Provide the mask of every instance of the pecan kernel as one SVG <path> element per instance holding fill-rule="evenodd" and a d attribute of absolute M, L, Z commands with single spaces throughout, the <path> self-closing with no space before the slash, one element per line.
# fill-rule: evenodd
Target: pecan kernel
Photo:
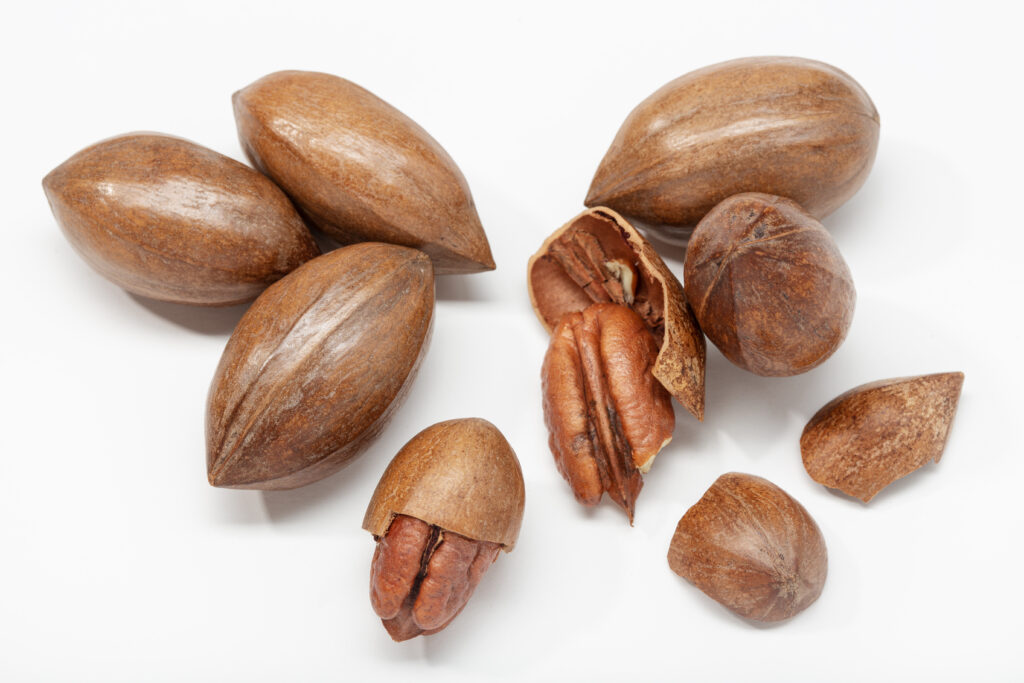
<path fill-rule="evenodd" d="M 613 304 L 594 304 L 582 312 L 566 314 L 556 327 L 542 370 L 545 420 L 550 433 L 549 443 L 559 470 L 569 483 L 578 501 L 587 505 L 595 505 L 605 491 L 624 510 L 632 522 L 636 498 L 642 486 L 641 472 L 648 471 L 655 455 L 669 442 L 674 426 L 674 414 L 669 393 L 650 373 L 659 352 L 654 337 L 639 316 L 627 307 Z"/>
<path fill-rule="evenodd" d="M 429 635 L 443 629 L 464 607 L 487 569 L 496 558 L 501 545 L 485 541 L 476 541 L 405 515 L 397 515 L 385 535 L 379 538 L 371 568 L 371 604 L 394 641 L 403 641 L 421 634 Z"/>

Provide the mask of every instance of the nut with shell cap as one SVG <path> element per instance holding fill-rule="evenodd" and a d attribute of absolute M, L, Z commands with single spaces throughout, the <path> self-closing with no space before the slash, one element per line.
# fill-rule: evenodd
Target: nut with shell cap
<path fill-rule="evenodd" d="M 511 551 L 519 535 L 526 492 L 518 459 L 508 442 L 492 423 L 476 417 L 446 421 L 430 426 L 412 438 L 392 460 L 375 489 L 363 521 L 363 528 L 372 533 L 377 543 L 371 570 L 371 603 L 393 640 L 400 641 L 420 635 L 429 635 L 443 629 L 461 611 L 499 550 Z"/>

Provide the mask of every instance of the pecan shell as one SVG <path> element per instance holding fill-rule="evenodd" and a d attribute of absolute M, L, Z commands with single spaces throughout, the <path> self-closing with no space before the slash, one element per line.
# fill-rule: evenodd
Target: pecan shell
<path fill-rule="evenodd" d="M 701 421 L 704 414 L 706 343 L 680 284 L 647 240 L 616 212 L 603 208 L 585 210 L 551 235 L 529 261 L 527 282 L 533 309 L 549 333 L 567 313 L 581 311 L 594 303 L 614 303 L 628 306 L 642 318 L 657 344 L 657 357 L 652 369 L 653 376 L 691 413 Z"/>

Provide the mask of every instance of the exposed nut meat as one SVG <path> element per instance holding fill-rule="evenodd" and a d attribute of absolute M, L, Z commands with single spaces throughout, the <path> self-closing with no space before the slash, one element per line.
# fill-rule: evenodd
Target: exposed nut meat
<path fill-rule="evenodd" d="M 429 635 L 443 629 L 464 607 L 487 569 L 496 558 L 501 545 L 485 541 L 475 541 L 406 515 L 397 515 L 385 535 L 379 538 L 371 566 L 371 604 L 392 638 L 397 641 L 407 640 L 421 634 Z"/>
<path fill-rule="evenodd" d="M 605 491 L 625 511 L 632 523 L 636 499 L 642 486 L 641 473 L 648 470 L 655 456 L 670 439 L 675 425 L 670 394 L 651 373 L 658 351 L 654 338 L 640 317 L 627 307 L 613 304 L 594 304 L 582 312 L 566 314 L 556 328 L 542 368 L 543 406 L 550 437 L 549 443 L 559 470 L 569 483 L 578 501 L 586 505 L 596 505 Z"/>

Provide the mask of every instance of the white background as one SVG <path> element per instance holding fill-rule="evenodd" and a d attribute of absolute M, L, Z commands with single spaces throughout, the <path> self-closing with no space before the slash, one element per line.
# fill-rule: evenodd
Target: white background
<path fill-rule="evenodd" d="M 19 5 L 6 9 L 1 31 L 3 244 L 0 388 L 0 680 L 11 681 L 625 680 L 1021 680 L 1022 530 L 1021 360 L 1022 228 L 1020 21 L 1003 4 L 858 2 L 847 7 L 814 2 L 684 3 L 422 3 L 180 2 Z M 205 393 L 223 346 L 245 307 L 205 311 L 135 298 L 95 275 L 67 245 L 48 210 L 39 180 L 72 153 L 107 136 L 140 129 L 176 134 L 240 159 L 229 95 L 266 73 L 285 68 L 330 71 L 363 85 L 415 119 L 446 147 L 468 178 L 497 261 L 497 272 L 440 280 L 433 341 L 413 390 L 382 438 L 342 473 L 292 493 L 216 490 L 206 484 L 203 428 Z M 633 529 L 611 503 L 589 511 L 578 506 L 553 465 L 541 416 L 539 370 L 547 339 L 528 304 L 524 265 L 545 236 L 578 212 L 594 170 L 627 112 L 663 83 L 692 69 L 723 60 L 766 53 L 822 59 L 851 73 L 873 97 L 882 119 L 878 158 L 863 190 L 825 222 L 848 260 L 859 294 L 849 339 L 827 364 L 801 377 L 763 380 L 734 367 L 709 346 L 706 421 L 700 425 L 679 408 L 675 439 L 646 478 Z M 368 571 L 374 541 L 360 526 L 366 503 L 389 458 L 416 432 L 435 421 L 473 414 L 500 426 L 520 456 L 528 488 L 520 545 L 495 563 L 463 614 L 441 635 L 393 644 L 368 605 Z M 669 571 L 665 556 L 676 522 L 720 473 L 735 470 L 766 476 L 804 503 L 824 531 L 830 555 L 828 582 L 818 603 L 788 623 L 762 628 L 740 620 Z M 863 504 L 815 485 L 802 469 L 797 441 L 804 422 L 826 401 L 860 382 L 949 369 L 966 372 L 963 395 L 944 458 Z M 667 251 L 668 264 L 681 276 L 681 252 Z"/>

